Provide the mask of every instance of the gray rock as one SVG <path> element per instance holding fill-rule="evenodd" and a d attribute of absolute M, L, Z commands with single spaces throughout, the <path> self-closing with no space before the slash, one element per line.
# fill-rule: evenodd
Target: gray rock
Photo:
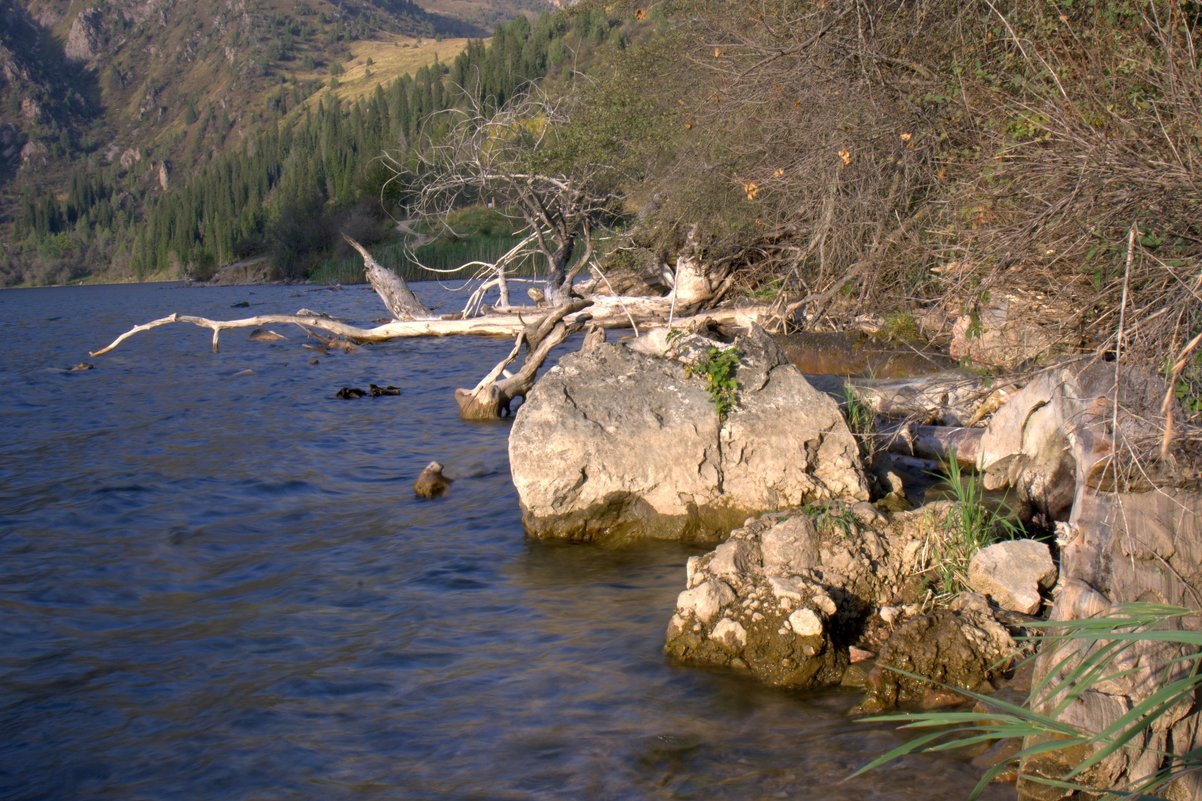
<path fill-rule="evenodd" d="M 950 606 L 902 622 L 881 650 L 876 663 L 866 677 L 866 697 L 856 710 L 860 713 L 876 713 L 900 703 L 912 703 L 927 708 L 963 701 L 951 688 L 961 688 L 976 692 L 991 692 L 998 676 L 1004 673 L 1016 646 L 1008 631 L 991 614 L 983 598 L 966 593 Z M 923 677 L 941 688 L 906 674 Z"/>
<path fill-rule="evenodd" d="M 709 568 L 710 573 L 719 577 L 735 576 L 740 574 L 753 573 L 759 570 L 761 555 L 751 542 L 741 540 L 730 540 L 716 547 Z"/>
<path fill-rule="evenodd" d="M 762 560 L 766 572 L 790 575 L 797 575 L 808 569 L 818 567 L 820 560 L 820 542 L 818 534 L 811 520 L 806 515 L 797 515 L 770 528 L 761 535 Z"/>
<path fill-rule="evenodd" d="M 678 597 L 677 605 L 678 613 L 690 615 L 700 623 L 707 624 L 717 615 L 723 606 L 735 600 L 735 595 L 728 585 L 718 580 L 710 580 L 694 588 L 684 591 Z"/>
<path fill-rule="evenodd" d="M 814 389 L 792 365 L 758 360 L 738 369 L 739 397 L 735 409 L 721 422 L 700 376 L 689 376 L 679 363 L 632 352 L 618 345 L 604 345 L 589 353 L 570 354 L 541 378 L 517 414 L 510 437 L 510 464 L 527 531 L 535 537 L 594 541 L 654 538 L 717 542 L 749 516 L 825 499 L 866 500 L 868 494 L 857 445 L 833 400 Z"/>
<path fill-rule="evenodd" d="M 801 608 L 789 615 L 788 621 L 794 633 L 803 637 L 819 636 L 824 633 L 825 627 L 822 620 L 815 611 L 807 608 Z"/>
<path fill-rule="evenodd" d="M 451 480 L 442 474 L 443 466 L 439 463 L 433 460 L 423 470 L 417 479 L 414 486 L 415 495 L 424 498 L 435 498 L 444 495 L 450 487 Z"/>
<path fill-rule="evenodd" d="M 975 592 L 988 596 L 1003 609 L 1024 614 L 1037 614 L 1042 603 L 1041 590 L 1050 589 L 1056 581 L 1057 570 L 1047 544 L 1033 540 L 1015 540 L 997 543 L 980 550 L 971 560 L 968 573 L 968 584 Z"/>
<path fill-rule="evenodd" d="M 966 690 L 986 689 L 1002 668 L 1002 658 L 1013 651 L 1014 641 L 982 595 L 963 593 L 947 608 L 928 616 L 920 605 L 903 600 L 916 589 L 925 598 L 926 582 L 910 587 L 929 568 L 926 545 L 946 531 L 945 519 L 953 505 L 942 501 L 915 511 L 892 514 L 870 523 L 853 519 L 844 526 L 812 519 L 799 509 L 783 520 L 781 514 L 767 514 L 731 532 L 729 540 L 708 553 L 688 559 L 687 590 L 681 593 L 666 633 L 665 652 L 680 662 L 745 670 L 759 680 L 772 685 L 809 688 L 834 685 L 845 679 L 849 664 L 871 650 L 886 663 Z M 939 704 L 956 697 L 947 693 L 926 697 L 926 683 L 903 680 L 889 670 L 864 668 L 859 683 L 868 690 L 864 709 L 880 710 L 905 700 Z"/>

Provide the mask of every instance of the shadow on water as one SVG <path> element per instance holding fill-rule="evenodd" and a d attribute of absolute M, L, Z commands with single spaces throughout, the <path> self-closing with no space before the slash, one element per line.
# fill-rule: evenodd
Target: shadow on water
<path fill-rule="evenodd" d="M 678 668 L 665 661 L 660 646 L 689 551 L 670 544 L 618 550 L 526 542 L 507 466 L 507 425 L 465 425 L 458 420 L 451 389 L 475 384 L 507 348 L 490 339 L 398 341 L 345 354 L 317 354 L 298 330 L 277 343 L 254 343 L 228 332 L 219 354 L 208 353 L 208 333 L 180 326 L 139 336 L 83 374 L 65 370 L 130 326 L 176 309 L 221 318 L 243 298 L 272 310 L 311 306 L 359 323 L 378 317 L 375 297 L 362 288 L 317 294 L 293 287 L 200 289 L 142 286 L 0 292 L 0 332 L 10 344 L 0 366 L 7 391 L 0 401 L 0 797 L 7 799 L 550 799 L 949 798 L 961 796 L 976 778 L 961 762 L 914 760 L 844 785 L 839 780 L 897 740 L 894 733 L 847 720 L 851 699 L 838 693 L 804 696 L 758 687 L 738 675 Z M 457 478 L 448 497 L 432 502 L 414 498 L 412 480 L 433 459 Z M 401 396 L 338 400 L 339 387 L 400 385 Z"/>

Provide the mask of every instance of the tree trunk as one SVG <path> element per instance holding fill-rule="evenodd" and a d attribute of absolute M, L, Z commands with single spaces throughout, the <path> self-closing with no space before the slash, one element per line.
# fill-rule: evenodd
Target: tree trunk
<path fill-rule="evenodd" d="M 409 288 L 403 278 L 380 265 L 362 245 L 344 233 L 343 239 L 360 254 L 364 262 L 366 276 L 369 282 L 388 310 L 393 319 L 398 321 L 436 319 L 435 315 L 421 303 Z"/>
<path fill-rule="evenodd" d="M 931 426 L 902 424 L 882 428 L 878 433 L 878 441 L 883 440 L 889 452 L 947 463 L 954 455 L 958 464 L 964 468 L 975 468 L 984 429 L 947 426 Z"/>
<path fill-rule="evenodd" d="M 848 378 L 847 383 L 860 402 L 866 405 L 877 415 L 895 418 L 906 418 L 924 424 L 936 424 L 952 426 L 972 426 L 1000 407 L 1003 402 L 1014 395 L 1018 388 L 1012 383 L 994 383 L 986 387 L 979 377 L 956 372 L 942 372 L 896 379 L 878 379 Z"/>
<path fill-rule="evenodd" d="M 547 304 L 553 307 L 564 305 L 568 300 L 570 293 L 570 286 L 566 278 L 567 274 L 567 267 L 575 250 L 574 237 L 569 237 L 557 248 L 550 261 L 548 272 L 544 286 L 544 297 Z"/>

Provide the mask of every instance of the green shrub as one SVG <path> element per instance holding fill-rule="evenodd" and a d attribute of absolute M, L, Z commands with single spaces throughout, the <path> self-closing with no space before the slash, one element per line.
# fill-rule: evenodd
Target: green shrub
<path fill-rule="evenodd" d="M 994 508 L 985 502 L 983 481 L 980 476 L 963 474 L 953 450 L 949 455 L 946 470 L 946 478 L 952 493 L 953 508 L 946 519 L 940 534 L 929 541 L 929 562 L 938 574 L 940 597 L 949 597 L 967 589 L 968 567 L 975 553 L 1000 539 L 1011 539 L 1022 535 L 1022 526 L 1006 513 L 1006 507 Z"/>
<path fill-rule="evenodd" d="M 876 422 L 875 415 L 871 407 L 860 398 L 855 388 L 849 381 L 845 381 L 844 386 L 845 399 L 843 409 L 849 429 L 859 445 L 861 455 L 867 456 L 871 455 Z"/>

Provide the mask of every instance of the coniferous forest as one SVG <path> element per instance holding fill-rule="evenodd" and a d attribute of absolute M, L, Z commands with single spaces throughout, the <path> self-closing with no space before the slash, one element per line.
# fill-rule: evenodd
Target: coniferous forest
<path fill-rule="evenodd" d="M 120 166 L 94 157 L 80 159 L 61 192 L 46 192 L 39 185 L 15 194 L 10 204 L 11 244 L 0 266 L 6 284 L 60 282 L 100 272 L 110 278 L 186 277 L 204 281 L 223 265 L 243 259 L 266 257 L 278 278 L 301 279 L 340 241 L 343 229 L 370 243 L 390 234 L 416 179 L 414 149 L 439 135 L 437 113 L 468 102 L 498 106 L 531 81 L 570 72 L 581 52 L 611 39 L 619 48 L 621 34 L 601 9 L 584 12 L 545 14 L 532 21 L 523 15 L 499 26 L 488 40 L 474 39 L 455 57 L 425 65 L 351 102 L 337 98 L 337 76 L 317 90 L 301 85 L 282 86 L 268 97 L 268 123 L 236 146 L 178 167 L 169 188 L 130 186 Z M 202 131 L 231 125 L 217 110 L 188 108 L 184 118 Z"/>

